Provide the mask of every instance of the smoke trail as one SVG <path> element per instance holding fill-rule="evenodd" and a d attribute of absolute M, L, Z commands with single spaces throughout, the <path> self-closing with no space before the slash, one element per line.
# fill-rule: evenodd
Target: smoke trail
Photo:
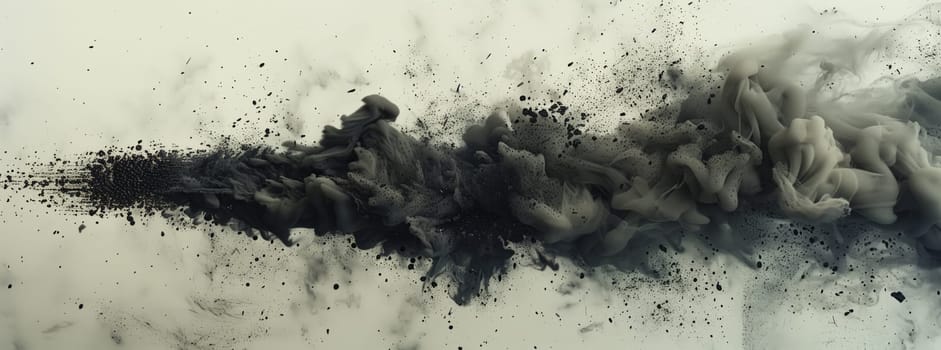
<path fill-rule="evenodd" d="M 72 193 L 79 197 L 70 207 L 96 216 L 119 210 L 134 225 L 133 207 L 152 215 L 180 207 L 192 218 L 235 227 L 239 231 L 292 245 L 292 234 L 306 234 L 298 228 L 312 228 L 315 234 L 352 234 L 362 250 L 380 246 L 388 253 L 426 256 L 434 260 L 428 278 L 447 273 L 460 283 L 454 300 L 464 304 L 495 276 L 505 270 L 515 243 L 535 240 L 555 254 L 592 264 L 638 261 L 639 250 L 667 237 L 720 237 L 740 234 L 731 218 L 745 209 L 819 225 L 863 218 L 880 229 L 907 233 L 926 264 L 933 264 L 941 249 L 941 170 L 934 148 L 941 114 L 941 79 L 902 79 L 875 86 L 852 86 L 854 75 L 867 57 L 885 46 L 886 34 L 878 32 L 852 39 L 820 39 L 795 31 L 777 40 L 727 55 L 718 64 L 724 80 L 715 101 L 704 90 L 692 94 L 677 114 L 655 113 L 638 120 L 625 120 L 608 133 L 590 131 L 591 118 L 556 100 L 548 106 L 529 106 L 525 95 L 464 130 L 460 147 L 418 139 L 394 127 L 399 107 L 377 94 L 365 97 L 361 108 L 342 118 L 339 127 L 326 126 L 317 146 L 288 142 L 281 148 L 250 146 L 198 152 L 112 149 L 96 153 L 91 163 L 39 175 L 26 185 Z M 535 261 L 552 266 L 552 261 L 539 253 Z"/>

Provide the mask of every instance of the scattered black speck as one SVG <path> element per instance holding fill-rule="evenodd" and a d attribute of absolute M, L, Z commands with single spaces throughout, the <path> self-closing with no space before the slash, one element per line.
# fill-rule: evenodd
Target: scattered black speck
<path fill-rule="evenodd" d="M 906 298 L 904 294 L 900 291 L 895 291 L 897 292 L 892 292 L 890 295 L 894 298 L 900 303 L 905 301 Z"/>

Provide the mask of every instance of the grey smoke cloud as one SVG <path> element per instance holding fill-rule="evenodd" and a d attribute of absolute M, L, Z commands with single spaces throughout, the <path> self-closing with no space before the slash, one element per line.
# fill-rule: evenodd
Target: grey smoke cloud
<path fill-rule="evenodd" d="M 941 171 L 920 139 L 930 137 L 918 123 L 935 124 L 933 81 L 906 77 L 880 91 L 867 88 L 867 98 L 882 101 L 880 111 L 852 109 L 858 92 L 846 83 L 864 58 L 885 47 L 888 35 L 879 29 L 859 38 L 814 38 L 804 29 L 766 40 L 763 44 L 726 55 L 719 63 L 721 87 L 707 106 L 683 103 L 677 114 L 666 108 L 652 111 L 642 119 L 622 122 L 612 133 L 590 131 L 591 116 L 553 99 L 549 107 L 525 106 L 532 98 L 524 95 L 464 130 L 463 145 L 438 143 L 432 139 L 420 140 L 394 127 L 400 108 L 380 95 L 365 96 L 362 108 L 342 117 L 340 126 L 326 126 L 317 145 L 284 142 L 285 151 L 245 144 L 242 149 L 189 154 L 174 151 L 138 154 L 103 152 L 85 169 L 65 170 L 66 182 L 50 177 L 53 184 L 85 198 L 86 211 L 94 216 L 139 207 L 151 212 L 180 204 L 193 219 L 211 221 L 293 245 L 292 230 L 313 227 L 315 234 L 352 234 L 361 250 L 381 245 L 384 252 L 432 259 L 426 279 L 433 284 L 442 273 L 457 284 L 452 297 L 464 305 L 482 292 L 495 277 L 505 273 L 514 251 L 509 245 L 529 240 L 541 242 L 562 256 L 596 265 L 641 256 L 650 243 L 675 235 L 674 249 L 683 250 L 682 236 L 737 235 L 731 221 L 743 203 L 752 207 L 768 198 L 777 198 L 777 208 L 763 208 L 769 217 L 778 213 L 810 225 L 832 224 L 851 215 L 869 220 L 879 230 L 904 232 L 924 263 L 934 266 L 938 249 L 941 195 L 931 189 L 941 183 Z M 629 269 L 656 272 L 646 260 Z M 540 252 L 536 261 L 558 268 Z M 715 94 L 692 90 L 689 99 Z M 732 254 L 752 249 L 730 246 Z M 136 224 L 130 211 L 125 219 Z"/>

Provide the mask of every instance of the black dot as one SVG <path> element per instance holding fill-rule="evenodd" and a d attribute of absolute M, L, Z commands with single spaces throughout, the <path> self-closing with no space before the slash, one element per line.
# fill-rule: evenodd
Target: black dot
<path fill-rule="evenodd" d="M 8 287 L 8 289 L 11 289 L 12 288 L 12 284 L 9 284 Z"/>
<path fill-rule="evenodd" d="M 334 283 L 336 284 L 333 285 L 333 289 L 336 290 L 340 289 L 339 288 L 339 284 Z"/>
<path fill-rule="evenodd" d="M 78 308 L 81 310 L 82 308 L 83 310 L 84 305 L 83 304 L 79 304 Z"/>

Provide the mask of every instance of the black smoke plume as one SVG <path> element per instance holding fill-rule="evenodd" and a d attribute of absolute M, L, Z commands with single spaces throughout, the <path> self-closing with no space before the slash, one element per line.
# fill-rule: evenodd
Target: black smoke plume
<path fill-rule="evenodd" d="M 742 234 L 728 220 L 745 207 L 813 224 L 831 224 L 848 218 L 863 219 L 877 226 L 905 233 L 930 264 L 941 251 L 941 168 L 932 147 L 941 118 L 941 79 L 899 79 L 885 86 L 850 89 L 840 83 L 857 68 L 859 61 L 885 38 L 877 34 L 836 44 L 794 34 L 767 45 L 730 54 L 718 64 L 725 80 L 714 99 L 704 91 L 692 93 L 678 114 L 650 113 L 651 117 L 623 120 L 611 132 L 588 131 L 589 118 L 556 100 L 547 106 L 524 106 L 525 96 L 465 129 L 460 146 L 419 140 L 395 127 L 399 107 L 378 94 L 365 97 L 361 108 L 342 118 L 339 127 L 326 126 L 317 145 L 247 146 L 206 152 L 157 151 L 103 151 L 79 170 L 44 175 L 46 184 L 79 197 L 79 208 L 94 215 L 140 207 L 153 214 L 182 206 L 190 217 L 230 226 L 247 233 L 291 245 L 293 235 L 309 233 L 353 235 L 358 248 L 382 247 L 386 252 L 431 257 L 430 279 L 447 272 L 461 282 L 454 299 L 463 304 L 505 268 L 516 243 L 535 242 L 556 254 L 591 264 L 636 259 L 636 247 L 677 235 Z M 552 265 L 540 252 L 537 261 Z"/>

